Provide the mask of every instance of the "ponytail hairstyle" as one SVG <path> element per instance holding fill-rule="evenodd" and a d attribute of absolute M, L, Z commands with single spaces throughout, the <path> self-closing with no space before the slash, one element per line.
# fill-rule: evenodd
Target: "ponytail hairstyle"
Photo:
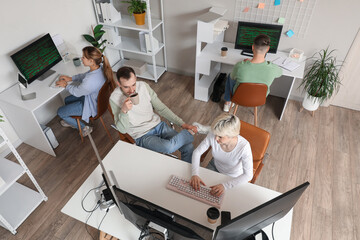
<path fill-rule="evenodd" d="M 103 72 L 106 78 L 106 82 L 111 84 L 111 90 L 115 89 L 116 86 L 114 82 L 113 76 L 113 72 L 108 60 L 106 56 L 102 54 L 100 50 L 97 48 L 91 46 L 87 46 L 82 49 L 83 54 L 87 59 L 91 59 L 94 60 L 95 63 L 98 67 L 102 62 L 103 64 Z"/>

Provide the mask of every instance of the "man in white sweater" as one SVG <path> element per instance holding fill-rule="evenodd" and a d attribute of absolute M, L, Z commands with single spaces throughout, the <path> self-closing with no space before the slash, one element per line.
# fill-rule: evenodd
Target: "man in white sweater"
<path fill-rule="evenodd" d="M 119 87 L 114 90 L 110 98 L 110 104 L 113 113 L 116 126 L 121 133 L 128 133 L 135 141 L 137 146 L 143 147 L 157 152 L 169 154 L 178 150 L 181 152 L 181 159 L 187 162 L 191 163 L 191 159 L 193 150 L 193 134 L 197 133 L 197 127 L 187 124 L 180 118 L 176 115 L 164 104 L 161 101 L 147 83 L 137 80 L 134 70 L 129 67 L 122 67 L 117 72 L 117 80 L 116 82 Z M 165 122 L 161 121 L 159 115 L 154 113 L 154 109 L 162 116 L 171 122 L 175 123 L 183 128 L 182 132 L 177 132 L 168 126 Z M 139 102 L 136 106 L 129 96 L 138 92 Z"/>

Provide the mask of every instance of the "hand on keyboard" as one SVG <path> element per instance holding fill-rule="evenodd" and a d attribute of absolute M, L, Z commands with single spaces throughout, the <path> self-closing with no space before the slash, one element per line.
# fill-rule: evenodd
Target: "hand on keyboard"
<path fill-rule="evenodd" d="M 179 193 L 186 196 L 202 202 L 211 206 L 215 207 L 220 208 L 224 195 L 225 194 L 223 194 L 219 196 L 215 196 L 210 193 L 212 191 L 210 188 L 200 185 L 200 189 L 196 190 L 190 185 L 190 181 L 187 180 L 176 176 L 172 175 L 166 187 L 168 189 Z"/>
<path fill-rule="evenodd" d="M 200 184 L 206 186 L 206 184 L 202 181 L 200 177 L 196 175 L 192 176 L 192 177 L 190 181 L 190 185 L 196 190 L 199 190 L 200 188 Z"/>
<path fill-rule="evenodd" d="M 211 189 L 210 193 L 213 195 L 218 196 L 218 197 L 222 195 L 224 193 L 225 189 L 223 185 L 221 184 L 217 184 L 219 185 L 212 186 L 210 187 Z"/>

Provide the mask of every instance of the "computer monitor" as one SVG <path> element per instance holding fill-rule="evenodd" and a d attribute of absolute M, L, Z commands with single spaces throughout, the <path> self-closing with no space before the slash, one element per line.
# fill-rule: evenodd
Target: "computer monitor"
<path fill-rule="evenodd" d="M 143 232 L 153 223 L 167 230 L 169 240 L 170 239 L 175 240 L 179 239 L 184 240 L 207 239 L 212 239 L 213 234 L 213 230 L 212 230 L 179 215 L 173 213 L 161 207 L 116 187 L 115 188 L 115 193 L 119 201 L 119 205 L 122 212 L 127 220 L 134 224 L 137 228 Z"/>
<path fill-rule="evenodd" d="M 42 80 L 55 72 L 56 71 L 48 71 L 55 65 L 62 60 L 62 58 L 55 45 L 49 33 L 35 41 L 13 54 L 11 56 L 12 59 L 21 73 L 26 79 L 28 84 L 32 82 L 37 79 Z"/>
<path fill-rule="evenodd" d="M 270 48 L 269 53 L 276 53 L 279 43 L 282 30 L 282 25 L 265 24 L 239 21 L 237 31 L 235 43 L 235 49 L 239 49 L 243 50 L 241 54 L 249 56 L 252 51 L 252 46 L 254 42 L 255 37 L 256 37 L 260 34 L 267 34 L 270 38 Z"/>
<path fill-rule="evenodd" d="M 255 239 L 254 234 L 260 231 L 265 227 L 275 222 L 283 217 L 291 210 L 307 187 L 309 186 L 309 182 L 306 182 L 277 197 L 245 213 L 233 219 L 225 225 L 218 226 L 215 232 L 214 240 L 232 240 Z"/>

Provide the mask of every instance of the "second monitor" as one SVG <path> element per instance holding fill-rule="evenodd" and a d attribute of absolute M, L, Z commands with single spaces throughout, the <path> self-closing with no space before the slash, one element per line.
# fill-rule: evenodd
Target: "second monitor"
<path fill-rule="evenodd" d="M 265 24 L 259 23 L 245 22 L 239 21 L 237 31 L 235 43 L 235 49 L 239 49 L 243 50 L 242 55 L 251 56 L 252 50 L 252 46 L 255 38 L 260 34 L 267 34 L 270 38 L 270 48 L 269 53 L 276 53 L 279 43 L 282 30 L 282 25 Z"/>

